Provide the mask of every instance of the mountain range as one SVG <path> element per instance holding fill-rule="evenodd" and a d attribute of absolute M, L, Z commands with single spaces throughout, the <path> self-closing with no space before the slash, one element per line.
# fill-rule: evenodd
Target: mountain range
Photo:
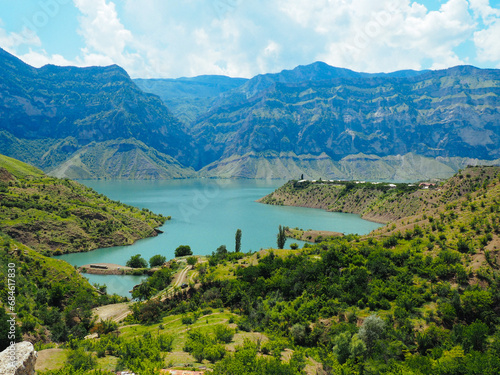
<path fill-rule="evenodd" d="M 213 76 L 172 79 L 131 79 L 123 69 L 117 66 L 83 68 L 48 66 L 36 69 L 0 49 L 0 152 L 32 164 L 57 177 L 145 179 L 200 177 L 289 178 L 308 177 L 413 180 L 435 177 L 447 177 L 467 165 L 485 164 L 492 165 L 500 164 L 500 116 L 499 112 L 500 70 L 462 66 L 436 71 L 404 71 L 376 74 L 360 73 L 319 62 L 274 74 L 263 74 L 250 79 Z"/>

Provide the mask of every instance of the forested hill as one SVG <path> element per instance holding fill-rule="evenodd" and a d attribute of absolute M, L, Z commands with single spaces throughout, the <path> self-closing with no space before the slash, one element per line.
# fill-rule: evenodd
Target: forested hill
<path fill-rule="evenodd" d="M 161 215 L 157 215 L 145 209 L 141 210 L 118 202 L 113 201 L 89 188 L 68 179 L 59 179 L 45 175 L 42 171 L 14 159 L 0 155 L 0 231 L 28 246 L 47 255 L 71 252 L 89 251 L 97 248 L 130 244 L 141 238 L 157 235 L 156 228 L 162 225 L 167 219 Z"/>
<path fill-rule="evenodd" d="M 358 181 L 322 181 L 296 180 L 290 181 L 267 196 L 260 199 L 259 202 L 274 205 L 284 205 L 317 208 L 333 211 L 360 214 L 365 219 L 386 223 L 419 213 L 433 212 L 439 209 L 440 205 L 445 202 L 449 203 L 475 191 L 484 185 L 488 184 L 500 175 L 500 167 L 469 167 L 445 181 L 428 183 L 421 186 L 417 183 L 399 183 L 395 184 Z"/>
<path fill-rule="evenodd" d="M 102 304 L 121 301 L 120 297 L 114 296 L 100 295 L 94 287 L 70 265 L 66 262 L 47 257 L 0 233 L 0 351 L 11 345 L 8 334 L 10 327 L 6 320 L 12 318 L 5 313 L 16 313 L 16 341 L 29 341 L 33 343 L 61 342 L 66 341 L 70 338 L 82 338 L 86 335 L 93 324 L 91 308 Z"/>
<path fill-rule="evenodd" d="M 497 375 L 500 371 L 500 177 L 498 169 L 474 168 L 465 170 L 429 194 L 435 195 L 435 200 L 426 201 L 417 212 L 366 236 L 349 235 L 327 239 L 315 244 L 307 244 L 301 249 L 267 249 L 251 255 L 231 252 L 220 248 L 196 267 L 202 281 L 199 287 L 190 289 L 176 300 L 161 304 L 153 299 L 134 310 L 134 317 L 145 322 L 156 322 L 151 331 L 161 328 L 163 322 L 185 318 L 186 324 L 196 324 L 183 347 L 199 360 L 208 359 L 214 363 L 214 375 L 302 374 L 341 375 L 345 374 L 410 375 Z M 240 316 L 233 318 L 240 332 L 262 332 L 258 342 L 248 341 L 234 351 L 211 336 L 203 325 L 206 317 L 198 319 L 202 312 L 226 307 Z M 269 370 L 259 372 L 260 365 Z"/>

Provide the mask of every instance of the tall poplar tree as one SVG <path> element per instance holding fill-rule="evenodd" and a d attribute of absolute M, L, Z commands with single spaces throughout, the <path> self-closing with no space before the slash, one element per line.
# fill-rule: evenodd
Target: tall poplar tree
<path fill-rule="evenodd" d="M 235 236 L 235 252 L 240 252 L 241 250 L 241 241 L 242 233 L 241 229 L 237 229 Z"/>
<path fill-rule="evenodd" d="M 277 245 L 279 249 L 283 249 L 285 245 L 286 241 L 285 228 L 280 225 L 279 226 L 279 231 L 277 237 Z"/>

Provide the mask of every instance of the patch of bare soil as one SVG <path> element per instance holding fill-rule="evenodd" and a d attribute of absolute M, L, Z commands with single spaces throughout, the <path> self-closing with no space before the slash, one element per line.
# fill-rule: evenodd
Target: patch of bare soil
<path fill-rule="evenodd" d="M 316 242 L 319 236 L 323 239 L 330 237 L 339 237 L 343 236 L 343 233 L 330 231 L 326 231 L 312 230 L 305 231 L 293 229 L 286 231 L 286 236 L 290 238 L 310 242 Z"/>
<path fill-rule="evenodd" d="M 106 320 L 111 319 L 112 321 L 119 322 L 131 313 L 129 308 L 131 303 L 126 301 L 125 303 L 121 303 L 102 306 L 93 309 L 94 314 L 98 320 Z"/>
<path fill-rule="evenodd" d="M 80 273 L 98 274 L 109 275 L 120 275 L 127 271 L 133 270 L 132 268 L 116 264 L 106 263 L 94 263 L 92 264 L 88 264 L 82 266 L 78 269 Z"/>

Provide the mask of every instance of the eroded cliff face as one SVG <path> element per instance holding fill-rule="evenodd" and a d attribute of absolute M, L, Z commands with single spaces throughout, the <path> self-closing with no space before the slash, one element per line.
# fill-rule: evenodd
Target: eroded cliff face
<path fill-rule="evenodd" d="M 297 178 L 303 174 L 310 178 L 414 180 L 436 177 L 449 177 L 459 169 L 469 165 L 500 165 L 500 70 L 462 66 L 436 71 L 407 71 L 384 74 L 360 73 L 316 63 L 275 74 L 259 75 L 249 80 L 212 76 L 166 81 L 139 80 L 140 89 L 122 68 L 116 66 L 83 68 L 47 66 L 36 69 L 0 49 L 0 152 L 34 165 L 55 176 L 77 179 L 157 179 L 203 177 L 286 179 Z M 169 110 L 168 105 L 175 105 L 175 115 Z"/>
<path fill-rule="evenodd" d="M 31 375 L 35 374 L 35 366 L 37 357 L 37 353 L 34 349 L 33 345 L 29 342 L 21 342 L 9 347 L 0 353 L 0 374 L 5 375 Z"/>
<path fill-rule="evenodd" d="M 279 75 L 268 77 L 272 82 L 256 91 L 251 91 L 253 79 L 233 93 L 226 93 L 227 97 L 192 126 L 192 134 L 203 146 L 202 156 L 205 163 L 226 164 L 237 156 L 255 154 L 254 158 L 274 158 L 278 155 L 314 156 L 323 155 L 334 161 L 340 161 L 350 155 L 363 154 L 378 158 L 412 153 L 430 158 L 445 157 L 464 157 L 490 160 L 499 159 L 500 128 L 499 124 L 500 108 L 500 71 L 479 69 L 467 66 L 437 71 L 430 71 L 409 77 L 377 76 L 366 76 L 360 73 L 349 76 L 320 75 L 309 81 L 281 81 Z M 240 93 L 246 90 L 248 95 L 245 99 Z"/>

